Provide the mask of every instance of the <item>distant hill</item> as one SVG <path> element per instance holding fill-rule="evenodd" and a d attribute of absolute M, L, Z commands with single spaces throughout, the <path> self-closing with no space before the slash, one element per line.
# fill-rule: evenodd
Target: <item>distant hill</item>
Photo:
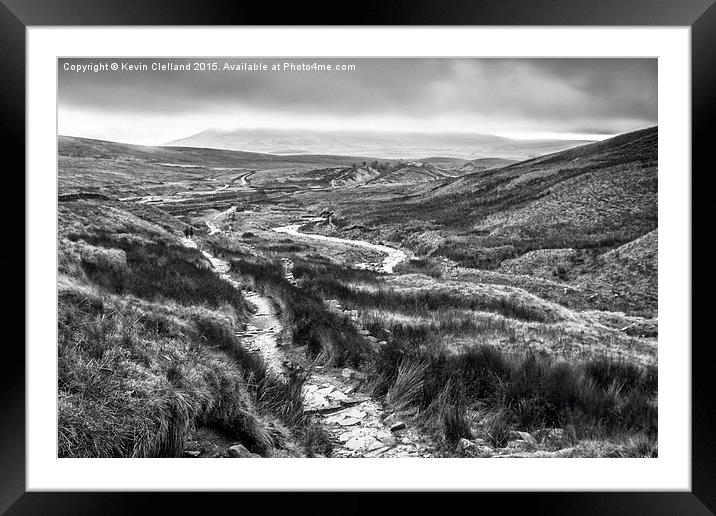
<path fill-rule="evenodd" d="M 440 156 L 470 160 L 485 157 L 521 160 L 573 147 L 585 142 L 570 140 L 519 140 L 483 134 L 445 133 L 404 133 L 380 131 L 322 131 L 300 130 L 246 129 L 228 131 L 208 129 L 199 133 L 167 143 L 166 146 L 200 147 L 279 154 L 368 155 L 386 159 L 402 159 L 417 160 L 426 156 Z"/>
<path fill-rule="evenodd" d="M 148 146 L 128 144 L 109 141 L 59 135 L 58 140 L 58 152 L 59 156 L 90 158 L 114 158 L 124 156 L 153 163 L 182 164 L 198 168 L 234 165 L 239 166 L 249 166 L 259 163 L 296 163 L 346 165 L 361 160 L 370 160 L 375 158 L 369 155 L 318 155 L 306 153 L 295 155 L 277 155 L 260 152 L 250 152 L 213 148 L 170 146 Z"/>

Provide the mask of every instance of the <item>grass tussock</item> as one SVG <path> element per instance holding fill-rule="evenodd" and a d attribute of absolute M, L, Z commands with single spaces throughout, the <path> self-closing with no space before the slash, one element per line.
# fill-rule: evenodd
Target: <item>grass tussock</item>
<path fill-rule="evenodd" d="M 461 437 L 468 437 L 472 433 L 467 414 L 473 413 L 472 424 L 493 446 L 504 446 L 509 438 L 509 430 L 535 431 L 545 428 L 569 428 L 573 439 L 616 439 L 626 435 L 644 435 L 646 441 L 635 442 L 631 447 L 647 450 L 657 435 L 657 409 L 655 404 L 657 372 L 655 367 L 640 367 L 604 359 L 575 363 L 562 362 L 546 356 L 505 354 L 492 347 L 478 346 L 459 354 L 434 349 L 418 350 L 411 345 L 403 346 L 395 339 L 382 349 L 374 364 L 373 383 L 375 395 L 384 395 L 387 403 L 397 409 L 417 408 L 422 415 L 423 421 L 448 443 L 453 443 Z"/>
<path fill-rule="evenodd" d="M 230 344 L 224 321 L 211 319 L 206 313 L 193 309 L 171 315 L 154 313 L 149 305 L 140 302 L 128 303 L 113 297 L 82 298 L 78 295 L 64 294 L 60 297 L 59 326 L 59 457 L 172 457 L 181 455 L 188 433 L 198 425 L 213 428 L 257 453 L 266 454 L 286 440 L 287 430 L 279 419 L 271 415 L 266 406 L 256 402 L 270 386 L 262 363 L 248 360 L 241 364 L 219 351 Z M 232 335 L 232 349 L 241 348 Z"/>

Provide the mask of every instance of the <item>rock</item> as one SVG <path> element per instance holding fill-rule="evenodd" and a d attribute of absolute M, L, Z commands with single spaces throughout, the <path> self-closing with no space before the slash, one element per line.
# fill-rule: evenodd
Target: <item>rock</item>
<path fill-rule="evenodd" d="M 348 407 L 356 405 L 364 402 L 368 400 L 370 398 L 353 398 L 347 397 L 345 398 L 340 400 L 341 405 Z"/>
<path fill-rule="evenodd" d="M 342 414 L 346 417 L 353 417 L 358 419 L 362 419 L 366 416 L 366 412 L 362 410 L 361 411 L 361 407 L 353 407 L 342 412 Z"/>
<path fill-rule="evenodd" d="M 351 417 L 347 417 L 337 421 L 337 425 L 338 424 L 342 426 L 351 426 L 360 423 L 360 419 L 355 418 Z"/>
<path fill-rule="evenodd" d="M 371 450 L 367 453 L 363 454 L 363 457 L 369 458 L 373 458 L 377 457 L 383 453 L 388 451 L 391 448 L 388 446 L 384 446 Z"/>
<path fill-rule="evenodd" d="M 342 404 L 328 404 L 330 405 L 317 406 L 313 406 L 307 405 L 304 411 L 308 413 L 328 414 L 335 412 L 344 408 Z"/>
<path fill-rule="evenodd" d="M 401 421 L 396 421 L 398 422 L 393 423 L 390 428 L 391 432 L 394 432 L 402 430 L 406 428 L 406 424 L 405 423 Z"/>
<path fill-rule="evenodd" d="M 494 451 L 490 446 L 473 441 L 463 438 L 461 438 L 458 443 L 457 447 L 457 451 L 467 456 L 478 457 L 482 457 L 492 455 Z"/>
<path fill-rule="evenodd" d="M 347 449 L 355 451 L 360 450 L 365 450 L 371 447 L 375 446 L 376 442 L 371 436 L 355 436 L 346 442 L 345 446 Z M 380 445 L 380 443 L 377 444 Z"/>
<path fill-rule="evenodd" d="M 529 450 L 534 448 L 534 446 L 526 441 L 521 439 L 517 439 L 515 440 L 510 440 L 505 448 L 509 450 Z"/>
<path fill-rule="evenodd" d="M 230 457 L 235 458 L 251 458 L 253 454 L 245 447 L 241 444 L 237 444 L 230 447 L 228 451 Z"/>
<path fill-rule="evenodd" d="M 514 438 L 525 442 L 533 446 L 535 446 L 537 443 L 536 439 L 528 432 L 516 431 L 511 431 L 510 435 Z"/>
<path fill-rule="evenodd" d="M 335 400 L 342 401 L 348 399 L 348 395 L 347 397 L 342 391 L 336 390 L 327 395 L 331 398 Z"/>
<path fill-rule="evenodd" d="M 379 440 L 373 439 L 373 441 L 367 446 L 367 450 L 369 451 L 373 451 L 381 448 L 385 448 L 387 446 L 391 446 Z"/>
<path fill-rule="evenodd" d="M 336 389 L 331 385 L 327 385 L 318 389 L 315 393 L 316 396 L 325 396 L 329 394 Z"/>
<path fill-rule="evenodd" d="M 198 457 L 201 453 L 201 451 L 195 450 L 185 450 L 183 455 L 185 456 L 183 457 L 189 457 L 194 458 Z"/>
<path fill-rule="evenodd" d="M 352 375 L 353 371 L 349 368 L 344 368 L 341 373 L 342 377 L 348 379 L 350 379 Z"/>
<path fill-rule="evenodd" d="M 460 451 L 464 451 L 469 449 L 475 446 L 475 443 L 465 438 L 460 438 L 460 439 L 457 446 L 457 450 Z"/>
<path fill-rule="evenodd" d="M 338 438 L 338 442 L 342 444 L 344 444 L 354 437 L 354 436 L 353 432 L 348 431 L 341 433 Z"/>
<path fill-rule="evenodd" d="M 385 434 L 381 434 L 383 435 L 378 435 L 377 438 L 380 442 L 387 446 L 392 446 L 396 444 L 397 440 L 393 435 Z"/>

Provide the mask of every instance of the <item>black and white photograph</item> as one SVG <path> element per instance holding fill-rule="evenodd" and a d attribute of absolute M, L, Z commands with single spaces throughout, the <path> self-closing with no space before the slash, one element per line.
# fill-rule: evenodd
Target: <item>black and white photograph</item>
<path fill-rule="evenodd" d="M 77 57 L 57 59 L 57 458 L 465 458 L 658 458 L 658 60 L 654 58 L 280 57 Z"/>

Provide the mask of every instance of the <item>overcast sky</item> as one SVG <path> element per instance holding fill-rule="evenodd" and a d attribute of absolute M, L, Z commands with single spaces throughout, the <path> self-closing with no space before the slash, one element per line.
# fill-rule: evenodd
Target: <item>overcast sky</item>
<path fill-rule="evenodd" d="M 489 59 L 259 59 L 59 59 L 59 134 L 154 145 L 185 137 L 208 128 L 252 128 L 434 132 L 469 132 L 521 138 L 566 138 L 595 139 L 657 124 L 657 59 Z M 152 64 L 183 64 L 197 62 L 236 65 L 244 63 L 264 63 L 269 71 L 151 71 Z M 353 64 L 355 71 L 271 71 L 272 65 L 291 61 L 295 64 Z M 148 71 L 122 71 L 122 63 L 148 65 Z M 79 65 L 102 65 L 109 69 L 96 71 L 72 71 Z M 116 62 L 119 70 L 111 71 L 111 64 Z"/>

